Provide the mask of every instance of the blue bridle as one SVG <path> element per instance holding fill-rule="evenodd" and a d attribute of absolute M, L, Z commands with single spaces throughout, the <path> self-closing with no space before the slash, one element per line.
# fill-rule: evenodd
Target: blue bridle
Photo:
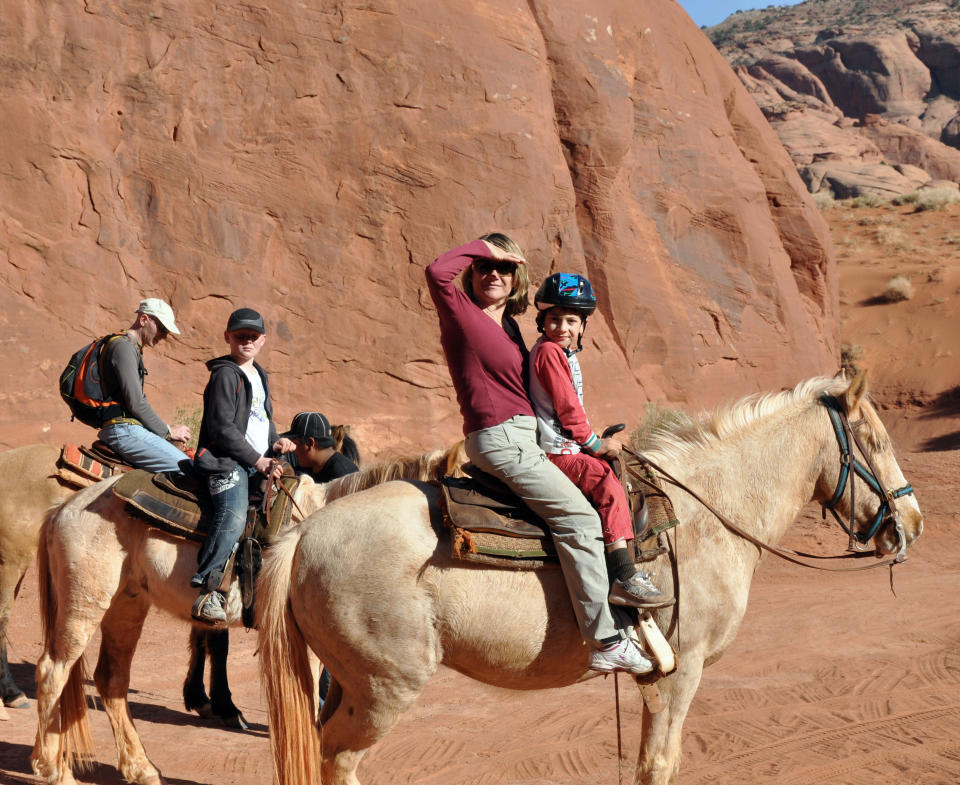
<path fill-rule="evenodd" d="M 900 542 L 900 550 L 897 561 L 905 559 L 906 542 L 901 521 L 894 500 L 914 492 L 910 484 L 890 492 L 882 486 L 873 464 L 853 430 L 862 420 L 851 425 L 839 401 L 833 396 L 823 395 L 820 400 L 826 408 L 835 432 L 840 450 L 840 472 L 836 489 L 831 499 L 822 506 L 828 509 L 850 538 L 851 550 L 856 550 L 855 541 L 863 545 L 875 536 L 884 521 L 889 517 L 893 518 Z M 854 492 L 855 483 L 850 478 L 851 468 L 880 499 L 881 503 L 872 522 L 866 531 L 858 532 L 853 530 Z M 841 518 L 835 509 L 850 482 L 850 497 L 851 509 L 849 527 Z M 869 465 L 869 468 L 858 460 L 852 450 L 852 443 L 858 447 Z"/>

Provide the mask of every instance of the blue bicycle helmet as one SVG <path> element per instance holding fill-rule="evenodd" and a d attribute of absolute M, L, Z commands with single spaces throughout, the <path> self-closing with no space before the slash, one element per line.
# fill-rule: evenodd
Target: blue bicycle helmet
<path fill-rule="evenodd" d="M 555 306 L 580 313 L 585 326 L 588 317 L 596 310 L 597 301 L 592 286 L 587 278 L 578 274 L 562 273 L 555 273 L 543 281 L 535 296 L 534 301 L 538 311 L 536 322 L 539 332 L 543 333 L 545 312 Z M 577 351 L 582 350 L 582 337 L 578 342 Z"/>

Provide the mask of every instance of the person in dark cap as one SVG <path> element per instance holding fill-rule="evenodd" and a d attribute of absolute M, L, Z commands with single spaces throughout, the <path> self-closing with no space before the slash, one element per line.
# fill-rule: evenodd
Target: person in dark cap
<path fill-rule="evenodd" d="M 359 471 L 359 466 L 335 449 L 335 442 L 328 419 L 320 412 L 300 412 L 294 417 L 289 430 L 282 435 L 288 438 L 297 446 L 294 453 L 296 457 L 295 467 L 298 472 L 310 475 L 315 482 L 322 483 Z"/>
<path fill-rule="evenodd" d="M 224 337 L 230 349 L 228 354 L 209 361 L 210 378 L 204 392 L 204 406 L 194 467 L 206 480 L 212 507 L 207 536 L 199 551 L 197 571 L 191 580 L 191 586 L 201 590 L 192 610 L 193 618 L 213 624 L 226 623 L 225 597 L 220 590 L 227 562 L 244 528 L 252 480 L 254 476 L 279 477 L 283 467 L 269 456 L 274 453 L 291 453 L 296 447 L 290 439 L 278 436 L 272 418 L 272 406 L 266 372 L 255 360 L 266 340 L 264 321 L 259 313 L 249 308 L 239 308 L 230 315 Z"/>

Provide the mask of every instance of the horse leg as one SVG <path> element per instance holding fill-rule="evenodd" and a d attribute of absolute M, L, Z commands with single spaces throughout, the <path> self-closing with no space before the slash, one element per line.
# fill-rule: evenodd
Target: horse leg
<path fill-rule="evenodd" d="M 642 738 L 635 781 L 636 785 L 671 785 L 677 781 L 681 759 L 681 738 L 683 723 L 700 682 L 703 665 L 702 658 L 688 657 L 680 660 L 677 672 L 660 682 L 660 688 L 667 707 L 657 714 L 651 714 L 644 705 Z"/>
<path fill-rule="evenodd" d="M 229 633 L 227 629 L 205 631 L 211 667 L 210 695 L 213 716 L 219 717 L 227 727 L 245 730 L 249 727 L 239 708 L 233 703 L 227 675 L 227 660 L 229 648 Z"/>
<path fill-rule="evenodd" d="M 356 770 L 364 754 L 396 724 L 402 715 L 415 701 L 436 668 L 427 668 L 427 661 L 415 680 L 408 675 L 402 681 L 386 682 L 380 680 L 372 685 L 373 690 L 358 691 L 341 685 L 334 679 L 328 702 L 336 702 L 336 707 L 330 716 L 326 717 L 326 703 L 322 712 L 321 753 L 321 781 L 326 785 L 360 785 L 356 775 Z"/>
<path fill-rule="evenodd" d="M 7 632 L 12 605 L 14 601 L 17 588 L 22 577 L 22 573 L 19 568 L 13 565 L 0 565 L 0 699 L 5 707 L 24 708 L 28 706 L 29 702 L 24 694 L 17 686 L 10 671 L 7 655 Z"/>
<path fill-rule="evenodd" d="M 213 716 L 210 700 L 205 690 L 204 681 L 205 662 L 207 653 L 206 640 L 206 631 L 191 626 L 189 642 L 190 658 L 187 674 L 183 686 L 183 694 L 184 704 L 187 711 L 195 711 L 201 717 L 207 719 Z"/>
<path fill-rule="evenodd" d="M 126 781 L 142 785 L 159 785 L 163 782 L 159 773 L 147 757 L 132 721 L 127 700 L 131 662 L 151 603 L 145 592 L 122 590 L 114 598 L 101 623 L 101 642 L 100 653 L 94 676 L 95 683 L 114 733 L 118 755 L 118 769 Z"/>

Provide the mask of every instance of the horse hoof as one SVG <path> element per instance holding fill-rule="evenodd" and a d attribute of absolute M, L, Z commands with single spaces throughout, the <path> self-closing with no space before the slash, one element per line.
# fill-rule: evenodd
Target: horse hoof
<path fill-rule="evenodd" d="M 30 708 L 30 700 L 22 693 L 19 694 L 10 698 L 5 698 L 3 703 L 7 708 L 20 709 L 25 709 Z"/>
<path fill-rule="evenodd" d="M 198 707 L 194 707 L 194 709 L 200 718 L 207 719 L 211 719 L 215 717 L 213 712 L 211 703 L 207 702 Z"/>
<path fill-rule="evenodd" d="M 249 726 L 242 714 L 238 712 L 235 716 L 221 718 L 225 727 L 235 729 L 244 730 L 249 730 Z"/>

